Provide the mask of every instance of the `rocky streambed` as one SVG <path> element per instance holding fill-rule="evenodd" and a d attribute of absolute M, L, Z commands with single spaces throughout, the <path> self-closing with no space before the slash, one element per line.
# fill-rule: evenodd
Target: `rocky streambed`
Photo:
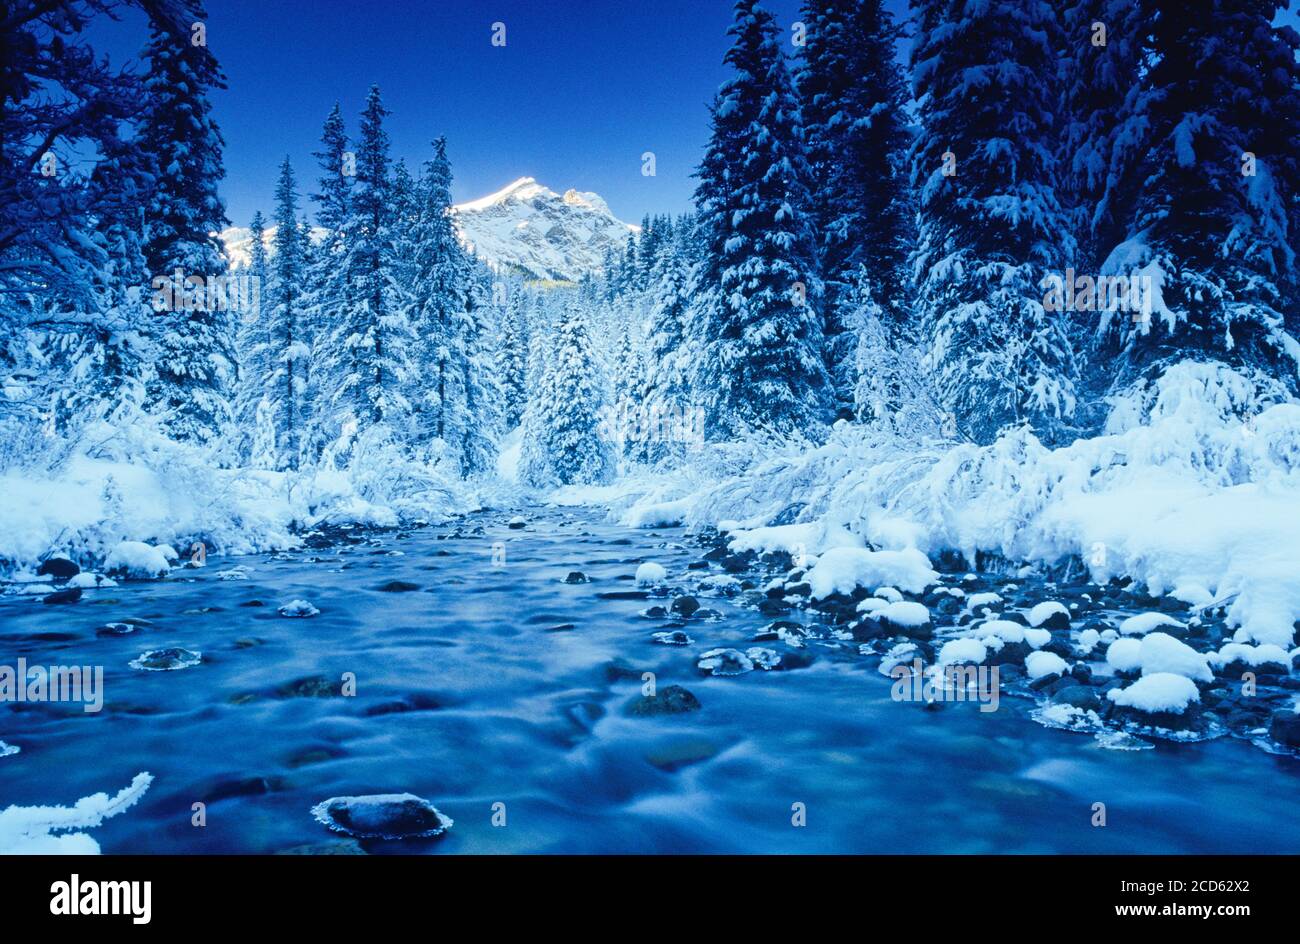
<path fill-rule="evenodd" d="M 0 664 L 100 666 L 103 709 L 38 701 L 0 703 L 0 807 L 62 804 L 125 785 L 143 770 L 155 778 L 139 804 L 94 831 L 105 852 L 1291 852 L 1300 838 L 1294 711 L 1297 683 L 1288 654 L 1232 645 L 1220 606 L 1147 597 L 1125 585 L 993 566 L 974 574 L 947 560 L 923 590 L 875 584 L 816 596 L 816 577 L 787 554 L 732 553 L 724 536 L 665 528 L 628 532 L 589 509 L 530 508 L 479 513 L 447 526 L 377 533 L 346 529 L 312 537 L 300 551 L 175 565 L 162 580 L 49 572 L 0 596 Z M 977 694 L 995 667 L 997 700 L 953 697 L 958 684 Z M 158 555 L 135 548 L 128 556 L 142 567 L 158 567 Z M 914 672 L 935 684 L 910 686 Z"/>

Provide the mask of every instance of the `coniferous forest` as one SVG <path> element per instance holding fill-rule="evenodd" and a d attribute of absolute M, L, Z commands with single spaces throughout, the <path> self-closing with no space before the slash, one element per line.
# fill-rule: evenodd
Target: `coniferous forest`
<path fill-rule="evenodd" d="M 254 215 L 230 219 L 224 138 L 212 101 L 229 89 L 203 0 L 12 0 L 0 14 L 0 623 L 0 701 L 22 701 L 10 662 L 101 666 L 105 712 L 72 735 L 0 704 L 0 826 L 0 851 L 270 852 L 335 842 L 353 851 L 582 852 L 1294 852 L 1300 590 L 1300 40 L 1287 4 L 1257 0 L 804 0 L 788 21 L 755 0 L 736 0 L 720 51 L 726 77 L 708 103 L 708 140 L 689 142 L 690 203 L 623 225 L 595 193 L 554 194 L 527 178 L 484 201 L 456 202 L 458 140 L 427 127 L 422 154 L 402 156 L 391 137 L 404 121 L 378 84 L 336 91 L 365 105 L 322 113 L 310 164 L 285 156 Z M 976 784 L 1020 782 L 1018 769 L 1098 747 L 1092 795 L 1065 781 L 987 798 L 1001 838 L 981 834 L 975 813 L 946 837 L 896 835 L 882 811 L 903 803 L 812 757 L 798 730 L 822 731 L 837 757 L 893 751 L 920 714 L 892 702 L 977 700 L 930 718 L 954 743 L 906 761 L 909 778 L 927 783 L 939 756 Z M 1169 806 L 1118 837 L 1089 820 L 1092 803 L 1130 799 L 1121 761 L 1145 750 L 1153 795 L 1175 797 L 1193 762 L 1212 767 L 1219 791 L 1198 799 L 1199 835 Z M 282 826 L 151 830 L 164 801 L 265 811 Z M 716 832 L 691 832 L 651 798 L 713 785 Z M 97 23 L 143 23 L 124 64 L 98 45 Z M 112 719 L 140 742 L 109 764 L 92 728 Z M 177 738 L 210 744 L 169 758 L 149 719 L 173 714 Z M 1020 738 L 1016 771 L 968 746 L 982 738 Z M 1279 810 L 1247 829 L 1224 812 L 1266 793 Z M 105 826 L 48 812 L 99 792 Z M 389 728 L 382 743 L 354 744 L 341 716 Z M 575 827 L 563 814 L 581 793 L 605 828 Z M 170 695 L 147 673 L 181 671 L 195 689 Z M 402 766 L 432 738 L 437 777 Z M 1023 825 L 1041 813 L 1071 823 L 1049 839 Z M 525 824 L 502 845 L 494 800 Z M 487 13 L 477 41 L 511 47 Z M 560 264 L 528 261 L 559 244 Z M 871 795 L 849 810 L 845 784 Z M 925 786 L 931 809 L 952 798 Z"/>

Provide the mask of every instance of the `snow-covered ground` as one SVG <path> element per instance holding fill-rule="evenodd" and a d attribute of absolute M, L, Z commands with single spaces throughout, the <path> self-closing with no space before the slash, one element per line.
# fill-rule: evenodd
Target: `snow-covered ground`
<path fill-rule="evenodd" d="M 611 488 L 565 490 L 557 501 L 606 501 L 629 526 L 652 526 L 674 521 L 729 530 L 736 548 L 784 549 L 800 555 L 833 557 L 845 546 L 936 555 L 951 548 L 974 560 L 976 552 L 994 553 L 1014 562 L 1058 563 L 1077 557 L 1098 581 L 1125 576 L 1141 581 L 1153 595 L 1168 595 L 1200 605 L 1222 602 L 1239 641 L 1291 647 L 1300 603 L 1300 405 L 1282 402 L 1242 418 L 1252 395 L 1243 379 L 1203 365 L 1184 363 L 1167 372 L 1144 405 L 1115 411 L 1107 433 L 1052 450 L 1026 431 L 1007 433 L 989 446 L 945 443 L 909 444 L 867 426 L 840 424 L 823 447 L 774 454 L 734 473 L 708 477 L 697 468 L 675 474 L 632 477 Z"/>

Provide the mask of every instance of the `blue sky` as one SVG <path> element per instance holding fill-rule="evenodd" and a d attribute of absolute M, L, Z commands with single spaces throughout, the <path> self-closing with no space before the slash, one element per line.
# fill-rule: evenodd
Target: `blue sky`
<path fill-rule="evenodd" d="M 707 104 L 727 72 L 723 65 L 733 0 L 208 0 L 208 42 L 227 74 L 230 88 L 213 96 L 217 120 L 225 135 L 227 177 L 222 189 L 231 221 L 245 226 L 256 208 L 269 213 L 276 171 L 284 155 L 289 155 L 308 193 L 318 173 L 313 158 L 323 120 L 337 99 L 353 133 L 369 84 L 378 82 L 393 113 L 388 122 L 394 154 L 417 167 L 428 155 L 433 137 L 446 134 L 455 175 L 454 198 L 460 200 L 483 196 L 522 176 L 532 176 L 559 192 L 570 187 L 600 193 L 619 217 L 634 223 L 645 213 L 679 212 L 689 208 L 693 172 L 708 136 Z M 104 46 L 118 60 L 137 52 L 145 35 L 139 20 L 127 20 L 107 28 Z M 764 0 L 786 33 L 798 18 L 799 0 Z M 657 176 L 641 175 L 641 154 L 655 152 Z M 506 47 L 491 46 L 492 23 L 506 24 Z M 906 0 L 889 0 L 895 11 L 905 10 Z"/>

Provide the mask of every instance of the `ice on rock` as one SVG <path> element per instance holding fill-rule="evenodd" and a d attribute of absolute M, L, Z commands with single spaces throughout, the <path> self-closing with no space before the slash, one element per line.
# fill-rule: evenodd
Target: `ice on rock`
<path fill-rule="evenodd" d="M 277 608 L 280 615 L 289 618 L 308 618 L 319 614 L 319 610 L 311 603 L 303 599 L 295 599 Z"/>
<path fill-rule="evenodd" d="M 1152 632 L 1143 637 L 1139 645 L 1138 657 L 1143 676 L 1166 673 L 1181 675 L 1194 680 L 1206 682 L 1213 682 L 1213 675 L 1205 655 L 1166 633 Z"/>
<path fill-rule="evenodd" d="M 656 643 L 667 645 L 680 646 L 692 645 L 695 641 L 687 634 L 683 631 L 679 630 L 654 632 L 651 637 Z"/>
<path fill-rule="evenodd" d="M 0 739 L 0 758 L 13 755 L 19 753 L 21 749 L 17 746 L 8 744 Z"/>
<path fill-rule="evenodd" d="M 1131 708 L 1147 713 L 1165 713 L 1182 714 L 1192 703 L 1200 701 L 1200 694 L 1194 682 L 1185 676 L 1172 673 L 1156 673 L 1144 676 L 1136 682 L 1124 689 L 1111 689 L 1106 696 L 1117 705 Z"/>
<path fill-rule="evenodd" d="M 167 648 L 145 652 L 129 663 L 129 667 L 142 671 L 158 672 L 179 670 L 195 666 L 202 662 L 202 653 L 181 648 Z"/>
<path fill-rule="evenodd" d="M 1028 677 L 1033 680 L 1053 675 L 1065 676 L 1069 671 L 1069 665 L 1065 660 L 1055 653 L 1039 651 L 1035 651 L 1028 654 L 1025 659 L 1025 664 Z"/>
<path fill-rule="evenodd" d="M 698 669 L 714 676 L 733 676 L 750 672 L 755 668 L 754 663 L 748 655 L 732 648 L 720 648 L 707 651 L 702 654 L 697 664 Z"/>
<path fill-rule="evenodd" d="M 652 562 L 645 562 L 639 565 L 635 573 L 635 582 L 637 586 L 644 587 L 658 586 L 666 581 L 667 575 L 666 569 L 662 565 Z"/>
<path fill-rule="evenodd" d="M 437 810 L 429 801 L 409 793 L 335 797 L 325 800 L 313 807 L 311 812 L 316 820 L 334 831 L 357 838 L 378 839 L 393 839 L 431 837 L 443 834 L 454 825 L 454 820 Z"/>
<path fill-rule="evenodd" d="M 122 541 L 111 551 L 105 561 L 104 569 L 107 574 L 136 579 L 156 579 L 167 575 L 171 569 L 171 562 L 176 556 L 175 551 L 167 545 L 154 546 L 138 541 Z"/>
<path fill-rule="evenodd" d="M 1155 612 L 1149 612 L 1126 618 L 1120 625 L 1119 630 L 1122 635 L 1142 635 L 1164 626 L 1171 626 L 1182 629 L 1186 628 L 1185 624 L 1163 613 Z"/>
<path fill-rule="evenodd" d="M 765 670 L 770 670 L 778 668 L 781 662 L 781 656 L 773 649 L 761 647 L 752 647 L 747 649 L 745 654 L 755 667 Z"/>

